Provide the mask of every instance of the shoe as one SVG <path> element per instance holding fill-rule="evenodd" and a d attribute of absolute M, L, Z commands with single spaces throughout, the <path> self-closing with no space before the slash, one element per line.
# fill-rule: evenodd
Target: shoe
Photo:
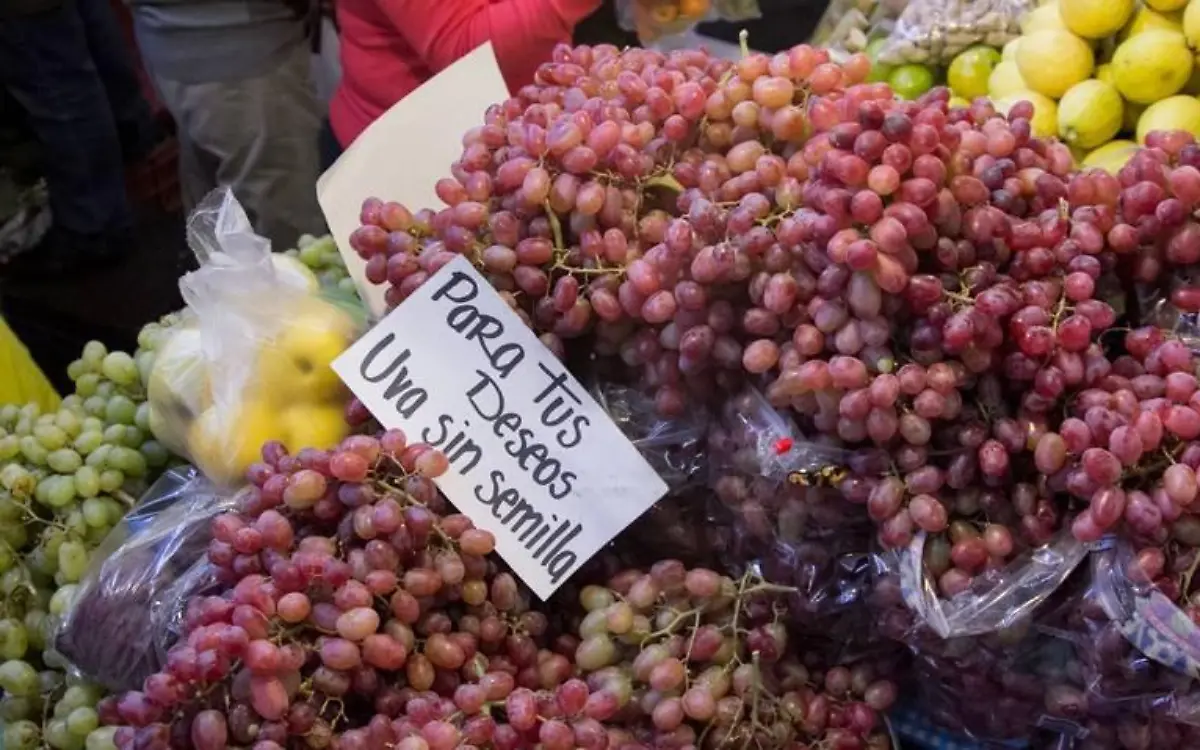
<path fill-rule="evenodd" d="M 0 266 L 0 276 L 14 280 L 41 280 L 69 278 L 113 267 L 121 263 L 130 253 L 132 246 L 123 232 L 111 235 L 91 236 L 75 234 L 52 228 L 42 242 Z"/>

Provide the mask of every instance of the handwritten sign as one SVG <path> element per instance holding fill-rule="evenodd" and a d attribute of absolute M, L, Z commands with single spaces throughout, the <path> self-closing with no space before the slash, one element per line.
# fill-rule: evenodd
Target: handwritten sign
<path fill-rule="evenodd" d="M 451 468 L 437 483 L 446 496 L 479 526 L 496 534 L 498 552 L 540 598 L 548 598 L 579 566 L 666 493 L 666 485 L 589 394 L 514 313 L 464 257 L 454 259 L 335 361 L 334 369 L 384 426 L 403 429 L 412 441 L 423 441 L 444 451 Z"/>

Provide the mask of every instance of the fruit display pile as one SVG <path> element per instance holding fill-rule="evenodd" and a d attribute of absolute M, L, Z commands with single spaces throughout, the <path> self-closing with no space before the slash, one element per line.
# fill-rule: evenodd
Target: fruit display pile
<path fill-rule="evenodd" d="M 4 722 L 3 747 L 13 750 L 46 747 L 62 750 L 110 748 L 114 729 L 100 727 L 95 707 L 103 690 L 67 671 L 68 664 L 50 647 L 53 628 L 72 602 L 95 549 L 161 471 L 177 458 L 155 437 L 153 409 L 147 399 L 158 354 L 180 323 L 176 314 L 143 327 L 136 352 L 109 351 L 100 341 L 89 342 L 67 370 L 75 388 L 54 411 L 44 411 L 34 404 L 0 406 L 0 684 L 0 718 Z M 336 286 L 346 273 L 328 237 L 299 249 L 297 268 L 318 284 L 317 274 L 327 273 L 327 282 Z"/>

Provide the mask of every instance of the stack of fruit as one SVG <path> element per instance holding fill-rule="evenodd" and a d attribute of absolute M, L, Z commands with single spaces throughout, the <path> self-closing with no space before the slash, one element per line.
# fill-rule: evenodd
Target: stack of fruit
<path fill-rule="evenodd" d="M 1200 75 L 1196 75 L 1195 46 L 1200 40 L 1200 0 L 1090 0 L 1054 0 L 1031 11 L 1022 21 L 1022 35 L 999 51 L 979 46 L 965 52 L 951 64 L 947 81 L 956 95 L 968 100 L 987 94 L 1003 112 L 1022 99 L 1034 104 L 1033 128 L 1036 135 L 1060 137 L 1083 165 L 1100 167 L 1116 173 L 1151 131 L 1179 129 L 1200 136 Z"/>

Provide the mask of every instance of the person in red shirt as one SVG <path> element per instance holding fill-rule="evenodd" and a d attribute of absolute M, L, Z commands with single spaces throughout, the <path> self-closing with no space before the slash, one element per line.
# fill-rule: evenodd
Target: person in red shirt
<path fill-rule="evenodd" d="M 336 14 L 339 30 L 342 77 L 330 105 L 330 116 L 322 141 L 322 156 L 326 167 L 372 122 L 418 86 L 486 41 L 492 42 L 501 71 L 511 91 L 531 82 L 538 66 L 549 60 L 555 44 L 570 41 L 574 26 L 598 8 L 602 0 L 336 0 Z"/>

